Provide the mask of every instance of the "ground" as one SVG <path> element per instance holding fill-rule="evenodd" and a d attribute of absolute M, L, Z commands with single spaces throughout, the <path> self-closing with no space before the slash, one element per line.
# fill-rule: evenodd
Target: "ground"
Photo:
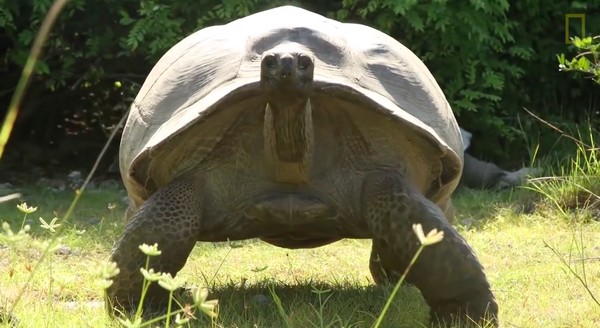
<path fill-rule="evenodd" d="M 562 213 L 551 206 L 537 202 L 531 191 L 505 191 L 500 193 L 464 190 L 456 198 L 458 228 L 475 250 L 486 270 L 499 304 L 501 327 L 597 327 L 600 323 L 600 309 L 583 285 L 560 260 L 555 251 L 584 279 L 593 294 L 600 296 L 600 224 L 584 210 Z M 180 275 L 186 277 L 189 284 L 210 287 L 210 298 L 219 298 L 219 315 L 214 327 L 370 327 L 378 316 L 392 288 L 374 287 L 368 268 L 370 240 L 344 240 L 325 247 L 306 250 L 288 250 L 253 241 L 230 244 L 198 244 Z M 110 322 L 104 311 L 101 288 L 96 284 L 95 273 L 96 265 L 107 259 L 113 242 L 122 229 L 123 191 L 113 185 L 84 193 L 69 223 L 62 219 L 75 192 L 67 190 L 52 190 L 39 187 L 21 188 L 29 205 L 37 206 L 39 210 L 27 216 L 26 221 L 32 225 L 32 238 L 26 238 L 8 247 L 0 242 L 0 306 L 11 307 L 42 253 L 33 242 L 45 239 L 53 233 L 40 228 L 39 216 L 49 222 L 56 214 L 63 225 L 61 247 L 42 263 L 29 285 L 25 288 L 14 312 L 23 327 L 92 327 L 119 326 Z M 417 289 L 405 286 L 400 292 L 381 327 L 417 327 L 428 322 L 428 309 Z M 13 229 L 20 227 L 24 215 L 16 209 L 16 203 L 0 204 L 0 221 L 10 222 Z M 196 313 L 200 323 L 191 326 L 204 327 L 210 321 L 204 314 Z"/>

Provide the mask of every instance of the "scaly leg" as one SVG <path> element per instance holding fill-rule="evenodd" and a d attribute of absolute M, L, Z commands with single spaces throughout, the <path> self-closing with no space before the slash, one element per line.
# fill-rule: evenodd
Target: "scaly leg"
<path fill-rule="evenodd" d="M 163 253 L 159 256 L 150 258 L 150 267 L 156 272 L 170 273 L 173 277 L 184 265 L 197 240 L 200 229 L 201 197 L 202 193 L 200 184 L 196 179 L 188 177 L 175 180 L 165 187 L 154 194 L 142 205 L 128 222 L 122 235 L 115 245 L 110 259 L 118 264 L 120 272 L 114 279 L 113 285 L 107 291 L 107 304 L 126 311 L 132 310 L 139 305 L 143 278 L 140 269 L 146 266 L 146 256 L 137 248 L 144 243 L 151 245 L 157 242 L 159 250 Z M 144 301 L 144 309 L 157 310 L 166 304 L 168 293 L 155 282 L 150 285 Z M 109 308 L 111 314 L 113 309 Z"/>
<path fill-rule="evenodd" d="M 375 281 L 379 284 L 388 282 L 396 283 L 419 247 L 419 242 L 412 229 L 412 224 L 420 223 L 426 233 L 435 228 L 444 232 L 444 239 L 439 243 L 425 248 L 407 276 L 407 282 L 415 285 L 421 292 L 431 309 L 431 317 L 432 323 L 450 324 L 459 320 L 464 324 L 474 321 L 480 323 L 485 319 L 491 319 L 492 324 L 497 325 L 497 305 L 481 265 L 476 256 L 466 242 L 448 222 L 439 207 L 417 192 L 397 173 L 379 172 L 367 177 L 364 184 L 362 198 L 363 215 L 374 236 L 370 268 Z"/>

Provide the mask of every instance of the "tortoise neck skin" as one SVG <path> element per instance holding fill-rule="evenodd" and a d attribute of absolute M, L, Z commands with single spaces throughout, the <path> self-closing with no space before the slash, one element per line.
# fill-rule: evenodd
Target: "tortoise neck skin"
<path fill-rule="evenodd" d="M 268 166 L 272 171 L 277 182 L 300 184 L 306 183 L 310 178 L 310 173 L 312 164 L 314 148 L 314 134 L 310 99 L 305 99 L 304 101 L 293 107 L 282 108 L 272 103 L 268 103 L 265 110 L 264 125 L 264 134 L 265 152 Z"/>
<path fill-rule="evenodd" d="M 263 131 L 267 169 L 271 171 L 273 177 L 276 182 L 303 184 L 309 182 L 314 150 L 314 133 L 310 97 L 313 91 L 314 69 L 314 60 L 305 52 L 292 44 L 284 44 L 264 54 L 261 63 L 261 85 L 267 101 L 265 110 Z"/>

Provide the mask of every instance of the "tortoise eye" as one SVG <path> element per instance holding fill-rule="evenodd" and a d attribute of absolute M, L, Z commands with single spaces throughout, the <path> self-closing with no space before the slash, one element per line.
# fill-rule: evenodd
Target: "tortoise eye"
<path fill-rule="evenodd" d="M 301 53 L 298 57 L 298 68 L 303 69 L 307 69 L 312 63 L 312 61 L 310 57 L 306 55 L 302 54 Z"/>
<path fill-rule="evenodd" d="M 263 64 L 269 68 L 276 68 L 278 63 L 277 58 L 278 57 L 274 54 L 270 54 L 266 56 L 265 56 L 263 60 Z"/>

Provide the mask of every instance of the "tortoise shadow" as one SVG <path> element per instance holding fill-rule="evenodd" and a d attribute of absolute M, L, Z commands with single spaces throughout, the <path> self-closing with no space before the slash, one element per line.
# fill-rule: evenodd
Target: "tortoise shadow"
<path fill-rule="evenodd" d="M 212 288 L 209 299 L 219 299 L 219 315 L 217 326 L 230 327 L 371 327 L 379 315 L 392 291 L 393 286 L 364 286 L 357 283 L 343 282 L 326 283 L 306 281 L 295 284 L 288 284 L 264 280 L 248 286 L 232 283 Z M 414 286 L 406 285 L 401 287 L 390 308 L 381 327 L 426 327 L 429 319 L 429 308 L 418 290 Z M 210 324 L 210 319 L 202 313 L 197 313 L 197 319 L 192 327 L 205 327 Z M 182 301 L 191 302 L 189 295 L 184 295 Z"/>

